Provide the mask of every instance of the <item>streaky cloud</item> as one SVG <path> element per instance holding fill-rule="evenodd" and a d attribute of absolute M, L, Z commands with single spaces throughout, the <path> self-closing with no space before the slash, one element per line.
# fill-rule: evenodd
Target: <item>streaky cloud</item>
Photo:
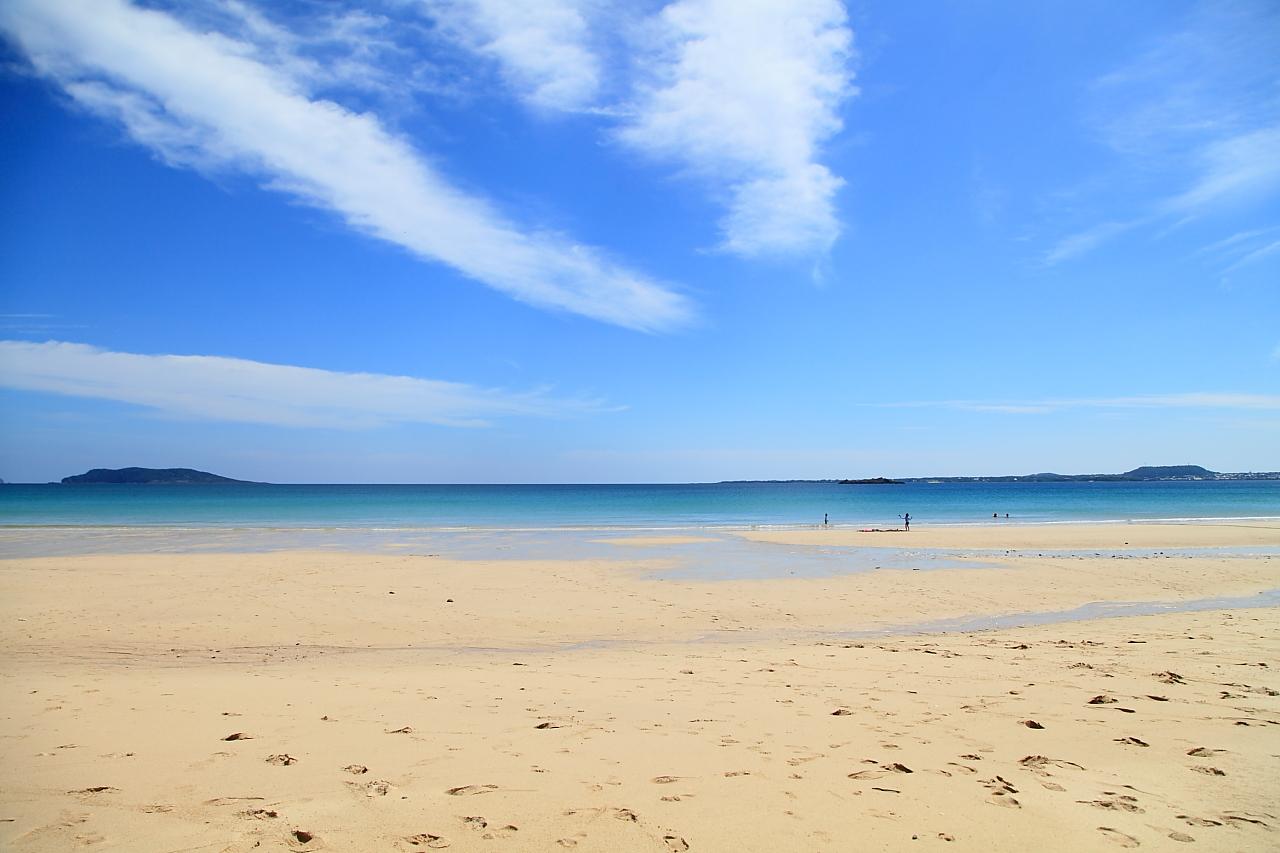
<path fill-rule="evenodd" d="M 1225 392 L 1188 392 L 1182 393 L 1090 398 L 1072 398 L 1025 401 L 998 401 L 952 400 L 870 403 L 865 405 L 883 408 L 935 408 L 1007 414 L 1044 414 L 1056 411 L 1075 409 L 1172 409 L 1184 408 L 1268 410 L 1280 410 L 1280 395 Z"/>
<path fill-rule="evenodd" d="M 1163 225 L 1166 232 L 1225 210 L 1273 199 L 1280 190 L 1280 91 L 1276 87 L 1275 60 L 1280 20 L 1275 4 L 1244 2 L 1194 5 L 1177 31 L 1151 39 L 1148 48 L 1117 68 L 1095 79 L 1091 88 L 1099 137 L 1142 176 L 1159 175 L 1161 184 L 1142 188 L 1144 198 L 1124 223 L 1104 222 L 1066 237 L 1047 253 L 1046 262 L 1053 264 L 1089 253 L 1123 231 L 1151 225 Z"/>
<path fill-rule="evenodd" d="M 1253 264 L 1266 258 L 1280 253 L 1280 239 L 1269 243 L 1246 254 L 1224 269 L 1223 274 L 1229 274 L 1243 267 Z"/>
<path fill-rule="evenodd" d="M 457 189 L 406 140 L 388 131 L 374 114 L 349 111 L 338 103 L 309 96 L 305 82 L 287 74 L 288 64 L 273 65 L 254 57 L 253 46 L 217 32 L 196 32 L 170 14 L 116 0 L 10 0 L 0 5 L 0 25 L 42 74 L 85 108 L 121 123 L 130 135 L 171 165 L 199 168 L 237 168 L 265 177 L 268 187 L 339 215 L 352 228 L 402 247 L 422 259 L 439 262 L 516 299 L 541 308 L 567 312 L 642 331 L 664 331 L 687 323 L 694 313 L 688 299 L 667 286 L 606 258 L 600 251 L 557 234 L 520 229 L 481 198 Z"/>
<path fill-rule="evenodd" d="M 1090 252 L 1120 235 L 1142 224 L 1144 220 L 1135 220 L 1122 222 L 1107 222 L 1068 236 L 1060 240 L 1045 256 L 1045 264 L 1052 266 Z"/>
<path fill-rule="evenodd" d="M 1165 210 L 1180 213 L 1196 213 L 1213 204 L 1243 198 L 1269 195 L 1280 187 L 1280 124 L 1229 136 L 1209 143 L 1199 155 L 1200 173 L 1191 187 L 1164 203 Z"/>
<path fill-rule="evenodd" d="M 55 341 L 35 342 L 0 340 L 0 387 L 128 403 L 176 417 L 303 428 L 368 429 L 397 424 L 419 423 L 453 427 L 484 427 L 495 418 L 519 416 L 560 417 L 586 414 L 609 410 L 600 400 L 553 398 L 544 391 L 513 392 L 448 381 L 362 372 L 343 372 L 209 355 L 159 355 L 118 352 L 80 343 Z"/>
<path fill-rule="evenodd" d="M 852 35 L 843 6 L 835 0 L 676 0 L 657 14 L 642 67 L 644 79 L 617 134 L 624 143 L 655 158 L 672 161 L 724 189 L 728 211 L 721 223 L 724 250 L 743 256 L 821 254 L 830 248 L 841 232 L 834 199 L 843 181 L 818 161 L 821 144 L 842 130 L 839 105 L 856 92 L 851 80 Z"/>

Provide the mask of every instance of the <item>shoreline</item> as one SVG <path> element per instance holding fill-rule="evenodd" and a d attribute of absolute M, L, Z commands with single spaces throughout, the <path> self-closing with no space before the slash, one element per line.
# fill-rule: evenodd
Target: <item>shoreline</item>
<path fill-rule="evenodd" d="M 825 525 L 819 522 L 769 523 L 643 524 L 515 526 L 503 525 L 434 526 L 430 525 L 318 524 L 299 524 L 295 525 L 227 523 L 153 522 L 130 524 L 12 523 L 0 521 L 0 531 L 47 530 L 175 530 L 206 531 L 210 530 L 295 531 L 457 532 L 628 532 L 702 530 L 729 532 L 751 530 L 828 530 L 851 531 L 868 524 L 885 523 L 882 518 L 854 522 L 835 522 Z M 1104 519 L 1039 519 L 1001 518 L 995 524 L 991 518 L 968 521 L 918 521 L 913 517 L 917 530 L 963 527 L 1002 529 L 1012 527 L 1149 524 L 1189 525 L 1220 524 L 1249 521 L 1280 524 L 1280 515 L 1259 516 L 1131 517 Z M 907 532 L 884 530 L 879 532 Z"/>

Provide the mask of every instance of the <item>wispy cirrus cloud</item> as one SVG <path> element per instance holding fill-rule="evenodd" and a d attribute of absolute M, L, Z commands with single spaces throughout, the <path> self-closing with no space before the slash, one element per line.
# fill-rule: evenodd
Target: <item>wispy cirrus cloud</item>
<path fill-rule="evenodd" d="M 725 192 L 728 212 L 722 221 L 723 249 L 744 256 L 821 253 L 828 250 L 841 232 L 834 199 L 843 181 L 819 161 L 821 145 L 841 130 L 840 105 L 856 92 L 851 79 L 852 35 L 843 6 L 836 0 L 795 0 L 783 3 L 760 0 L 677 0 L 663 8 L 647 30 L 651 35 L 642 63 L 643 79 L 617 134 L 624 143 L 658 159 L 674 162 Z"/>
<path fill-rule="evenodd" d="M 1143 220 L 1134 220 L 1119 222 L 1105 222 L 1069 236 L 1060 240 L 1048 253 L 1045 258 L 1045 264 L 1053 265 L 1087 253 L 1116 237 L 1142 224 Z"/>
<path fill-rule="evenodd" d="M 953 400 L 870 403 L 865 405 L 883 408 L 940 408 L 969 411 L 1015 414 L 1045 414 L 1058 411 L 1077 409 L 1205 409 L 1280 410 L 1280 395 L 1221 392 L 1189 392 L 1175 394 L 1126 396 L 1091 398 L 1070 398 L 1024 401 L 997 401 Z"/>
<path fill-rule="evenodd" d="M 1085 254 L 1130 231 L 1151 225 L 1170 229 L 1221 210 L 1271 198 L 1280 193 L 1280 90 L 1276 90 L 1275 55 L 1280 49 L 1280 15 L 1272 3 L 1246 1 L 1197 7 L 1177 30 L 1152 39 L 1132 60 L 1095 80 L 1089 95 L 1093 108 L 1091 119 L 1098 140 L 1114 153 L 1124 170 L 1106 182 L 1108 197 L 1132 195 L 1131 216 L 1110 216 L 1101 224 L 1088 224 L 1057 242 L 1044 256 L 1050 266 Z"/>
<path fill-rule="evenodd" d="M 129 403 L 177 417 L 292 427 L 350 429 L 365 429 L 403 423 L 419 423 L 458 427 L 486 426 L 495 418 L 522 416 L 559 417 L 604 411 L 607 407 L 598 400 L 557 398 L 541 390 L 513 392 L 448 381 L 372 373 L 342 372 L 216 356 L 192 355 L 157 355 L 116 352 L 84 344 L 53 341 L 39 343 L 0 340 L 0 387 Z"/>
<path fill-rule="evenodd" d="M 120 123 L 129 134 L 173 166 L 235 169 L 264 177 L 267 187 L 338 215 L 352 228 L 402 247 L 422 259 L 439 262 L 523 302 L 640 330 L 664 330 L 687 322 L 693 313 L 689 300 L 665 285 L 608 259 L 601 251 L 561 236 L 520 227 L 482 198 L 454 187 L 436 166 L 372 114 L 353 111 L 309 93 L 307 75 L 287 63 L 262 58 L 255 46 L 219 32 L 192 29 L 173 15 L 118 0 L 12 0 L 0 5 L 0 27 L 24 52 L 36 70 L 82 106 Z M 278 47 L 286 40 L 273 34 L 269 40 Z"/>

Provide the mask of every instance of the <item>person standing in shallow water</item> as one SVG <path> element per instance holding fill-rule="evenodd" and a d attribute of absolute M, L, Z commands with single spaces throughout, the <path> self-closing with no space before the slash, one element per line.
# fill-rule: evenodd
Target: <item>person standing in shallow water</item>
<path fill-rule="evenodd" d="M 904 521 L 904 530 L 909 531 L 910 523 L 911 518 L 909 513 L 905 513 L 902 517 Z"/>

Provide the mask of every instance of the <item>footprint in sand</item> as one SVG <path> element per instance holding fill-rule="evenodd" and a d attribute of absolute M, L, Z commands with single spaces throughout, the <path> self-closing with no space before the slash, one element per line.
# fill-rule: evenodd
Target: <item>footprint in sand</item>
<path fill-rule="evenodd" d="M 1041 755 L 1028 755 L 1019 760 L 1019 764 L 1023 767 L 1042 776 L 1048 776 L 1047 767 L 1052 766 L 1060 768 L 1072 767 L 1077 769 L 1084 770 L 1082 766 L 1074 762 L 1060 759 L 1054 759 Z"/>
<path fill-rule="evenodd" d="M 444 792 L 451 796 L 466 796 L 484 794 L 498 789 L 498 785 L 488 784 L 482 785 L 466 785 L 448 789 Z"/>
<path fill-rule="evenodd" d="M 1268 824 L 1263 820 L 1239 814 L 1226 813 L 1222 814 L 1223 820 L 1233 825 L 1236 823 L 1246 823 L 1258 826 L 1268 827 Z"/>
<path fill-rule="evenodd" d="M 1217 768 L 1208 766 L 1197 765 L 1190 768 L 1190 769 L 1196 772 L 1208 775 L 1217 776 L 1226 776 L 1225 772 Z"/>
<path fill-rule="evenodd" d="M 450 846 L 450 842 L 441 836 L 436 835 L 429 833 L 421 833 L 405 837 L 405 841 L 414 846 L 420 846 L 435 849 L 441 849 Z"/>
<path fill-rule="evenodd" d="M 264 809 L 252 809 L 240 812 L 240 816 L 250 819 L 262 820 L 278 818 L 279 814 L 276 810 Z"/>
<path fill-rule="evenodd" d="M 638 822 L 638 817 L 632 810 L 625 808 L 613 809 L 614 813 L 613 816 L 619 820 L 627 822 Z"/>
<path fill-rule="evenodd" d="M 1226 752 L 1226 750 L 1217 749 L 1213 749 L 1205 747 L 1197 747 L 1187 751 L 1186 754 L 1190 756 L 1204 757 L 1208 757 L 1212 755 Z"/>
<path fill-rule="evenodd" d="M 462 818 L 463 823 L 470 827 L 472 829 L 478 831 L 485 829 L 488 825 L 487 820 L 481 816 L 466 816 Z"/>
<path fill-rule="evenodd" d="M 274 754 L 265 759 L 266 763 L 281 766 L 288 766 L 297 763 L 298 759 L 288 754 Z"/>
<path fill-rule="evenodd" d="M 1224 825 L 1219 821 L 1209 819 L 1192 817 L 1184 814 L 1180 814 L 1175 816 L 1189 825 L 1207 827 L 1215 827 Z"/>
<path fill-rule="evenodd" d="M 1141 843 L 1135 838 L 1127 834 L 1110 827 L 1101 826 L 1096 828 L 1109 840 L 1126 848 L 1137 848 Z"/>
<path fill-rule="evenodd" d="M 690 849 L 688 844 L 683 838 L 672 835 L 664 835 L 663 839 L 664 843 L 668 849 L 677 853 L 681 853 Z"/>
<path fill-rule="evenodd" d="M 375 780 L 363 784 L 351 781 L 343 783 L 353 791 L 362 793 L 368 798 L 387 796 L 393 787 L 387 780 Z"/>
<path fill-rule="evenodd" d="M 363 774 L 369 772 L 366 765 L 353 764 L 342 768 L 346 772 L 355 775 Z"/>
<path fill-rule="evenodd" d="M 486 840 L 502 839 L 511 837 L 518 831 L 518 827 L 512 824 L 508 824 L 493 830 L 484 833 L 481 837 Z"/>
<path fill-rule="evenodd" d="M 1135 737 L 1125 737 L 1123 738 L 1114 738 L 1114 742 L 1142 747 L 1149 747 L 1148 743 Z"/>
<path fill-rule="evenodd" d="M 1140 814 L 1145 813 L 1144 809 L 1138 806 L 1136 798 L 1126 795 L 1120 795 L 1114 798 L 1116 799 L 1087 801 L 1081 800 L 1076 802 L 1083 804 L 1090 805 L 1098 808 L 1116 811 L 1123 811 Z"/>
<path fill-rule="evenodd" d="M 658 776 L 651 779 L 651 782 L 655 784 L 669 784 L 678 781 L 682 777 L 670 776 L 663 775 L 665 776 Z"/>
<path fill-rule="evenodd" d="M 1186 843 L 1190 843 L 1195 841 L 1195 838 L 1182 832 L 1172 831 L 1167 834 L 1169 838 L 1175 841 Z"/>
<path fill-rule="evenodd" d="M 119 789 L 109 786 L 94 786 L 87 788 L 69 791 L 66 793 L 81 795 L 92 795 L 106 793 L 116 793 Z"/>
<path fill-rule="evenodd" d="M 847 774 L 847 778 L 855 780 L 874 780 L 882 778 L 891 773 L 895 773 L 910 774 L 915 772 L 901 763 L 894 762 L 880 765 L 878 769 L 872 770 L 870 769 Z"/>
<path fill-rule="evenodd" d="M 252 736 L 242 732 L 234 732 L 220 739 L 227 742 L 236 741 L 252 739 Z"/>
<path fill-rule="evenodd" d="M 997 775 L 992 780 L 980 780 L 980 784 L 987 788 L 991 793 L 987 801 L 993 804 L 1011 808 L 1020 808 L 1020 802 L 1011 795 L 1019 792 L 1008 781 Z"/>

